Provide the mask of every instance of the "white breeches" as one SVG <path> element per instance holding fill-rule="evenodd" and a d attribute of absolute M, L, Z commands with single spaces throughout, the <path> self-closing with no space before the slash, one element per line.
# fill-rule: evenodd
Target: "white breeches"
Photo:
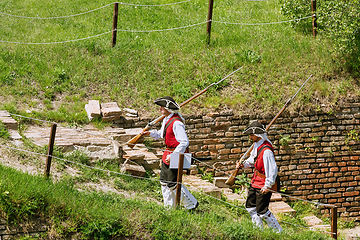
<path fill-rule="evenodd" d="M 169 188 L 166 183 L 161 182 L 161 186 L 164 202 L 164 206 L 173 208 L 175 207 L 176 195 L 176 186 Z M 183 184 L 181 188 L 181 193 L 180 200 L 184 207 L 188 209 L 191 209 L 195 207 L 197 203 L 197 201 L 195 198 Z"/>

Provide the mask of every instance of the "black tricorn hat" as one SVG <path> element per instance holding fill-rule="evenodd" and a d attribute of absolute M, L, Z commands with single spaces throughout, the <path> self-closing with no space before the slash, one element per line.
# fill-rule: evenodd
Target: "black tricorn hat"
<path fill-rule="evenodd" d="M 255 121 L 251 123 L 243 132 L 243 134 L 247 135 L 254 134 L 261 134 L 265 133 L 266 130 L 265 129 L 263 125 L 257 121 Z"/>
<path fill-rule="evenodd" d="M 177 110 L 181 108 L 180 107 L 175 101 L 172 97 L 168 96 L 160 98 L 159 98 L 155 100 L 154 99 L 154 103 L 160 106 L 168 108 L 173 110 Z"/>

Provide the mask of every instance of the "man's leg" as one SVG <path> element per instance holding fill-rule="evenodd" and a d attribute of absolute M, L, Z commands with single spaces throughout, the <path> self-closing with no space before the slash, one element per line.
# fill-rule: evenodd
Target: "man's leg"
<path fill-rule="evenodd" d="M 198 205 L 198 201 L 196 199 L 182 183 L 181 185 L 181 201 L 185 208 L 189 209 L 193 209 L 197 207 Z"/>
<path fill-rule="evenodd" d="M 246 203 L 246 209 L 249 213 L 253 223 L 255 226 L 261 229 L 263 229 L 263 224 L 261 219 L 256 210 L 256 189 L 255 189 L 252 187 L 250 187 L 248 193 L 248 195 Z"/>
<path fill-rule="evenodd" d="M 259 191 L 256 192 L 256 198 L 257 196 L 256 202 L 257 200 L 256 206 L 256 210 L 260 217 L 266 221 L 270 228 L 276 229 L 274 230 L 279 233 L 283 230 L 274 216 L 270 211 L 268 208 L 270 201 L 272 193 L 270 192 L 263 194 L 260 193 L 260 188 Z"/>

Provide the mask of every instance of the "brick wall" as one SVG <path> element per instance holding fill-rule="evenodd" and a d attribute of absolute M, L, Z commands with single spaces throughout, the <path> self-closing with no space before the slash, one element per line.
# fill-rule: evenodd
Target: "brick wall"
<path fill-rule="evenodd" d="M 359 123 L 360 117 L 359 109 L 360 98 L 343 101 L 330 111 L 324 112 L 320 109 L 303 112 L 283 113 L 268 131 L 268 137 L 273 143 L 282 184 L 288 194 L 302 198 L 337 205 L 340 216 L 360 221 L 360 208 L 359 204 L 360 196 L 360 176 L 359 172 L 360 160 L 360 143 L 355 139 L 360 127 Z M 199 116 L 193 115 L 185 116 L 188 135 L 190 142 L 190 150 L 195 157 L 206 157 L 211 156 L 213 160 L 205 162 L 216 168 L 231 174 L 235 168 L 235 162 L 251 145 L 247 137 L 242 134 L 243 129 L 253 120 L 258 120 L 266 126 L 274 116 L 256 114 L 236 116 L 232 111 L 223 111 L 216 113 L 210 113 L 205 116 Z M 135 122 L 128 121 L 126 126 L 135 127 L 144 127 L 150 119 L 139 119 Z M 197 164 L 208 172 L 215 171 L 203 164 Z M 163 142 L 154 142 L 153 147 L 164 147 Z M 329 214 L 329 208 L 320 210 L 325 214 Z M 246 172 L 250 177 L 253 171 L 247 168 Z M 223 176 L 222 172 L 215 172 L 215 176 Z"/>

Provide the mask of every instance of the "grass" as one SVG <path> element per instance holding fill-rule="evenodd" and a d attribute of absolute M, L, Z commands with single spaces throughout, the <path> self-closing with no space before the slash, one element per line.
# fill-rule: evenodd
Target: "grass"
<path fill-rule="evenodd" d="M 244 209 L 219 202 L 202 194 L 194 193 L 201 204 L 198 210 L 192 214 L 185 210 L 180 209 L 174 210 L 168 210 L 151 200 L 145 200 L 137 197 L 128 198 L 112 193 L 90 192 L 78 191 L 71 181 L 61 181 L 56 183 L 46 180 L 41 176 L 34 176 L 19 172 L 13 169 L 0 165 L 1 174 L 0 179 L 0 214 L 12 225 L 29 221 L 34 217 L 43 219 L 52 228 L 45 237 L 81 239 L 121 239 L 125 237 L 131 239 L 331 239 L 326 235 L 310 231 L 302 231 L 284 226 L 285 232 L 281 235 L 275 234 L 267 228 L 263 232 L 252 228 L 251 222 Z M 160 188 L 158 182 L 144 181 L 132 182 L 135 180 L 127 177 L 119 177 L 117 186 L 121 186 L 129 190 L 146 193 L 151 192 L 161 198 Z"/>
<path fill-rule="evenodd" d="M 183 110 L 190 113 L 195 109 L 206 111 L 222 108 L 231 108 L 240 113 L 255 109 L 260 109 L 266 112 L 278 110 L 311 73 L 315 76 L 297 98 L 293 108 L 312 105 L 316 97 L 326 104 L 334 103 L 337 99 L 359 91 L 357 78 L 344 71 L 341 65 L 341 61 L 330 53 L 329 41 L 319 36 L 316 40 L 308 33 L 297 31 L 288 24 L 261 25 L 257 26 L 233 25 L 213 22 L 210 46 L 206 42 L 205 24 L 179 30 L 158 32 L 118 32 L 116 47 L 110 48 L 111 34 L 76 42 L 40 45 L 0 43 L 0 97 L 1 101 L 0 108 L 12 112 L 50 120 L 81 124 L 88 123 L 84 107 L 89 99 L 97 99 L 102 102 L 115 101 L 122 107 L 136 108 L 142 115 L 154 115 L 153 99 L 165 95 L 173 95 L 178 102 L 182 102 L 211 83 L 217 81 L 235 69 L 244 66 L 241 72 L 237 73 L 218 89 L 201 96 Z M 111 30 L 113 6 L 111 5 L 97 11 L 75 17 L 58 19 L 29 19 L 0 15 L 0 40 L 6 41 L 39 43 L 64 41 L 88 37 Z M 193 0 L 186 3 L 176 5 L 159 7 L 137 7 L 120 4 L 118 29 L 140 30 L 165 29 L 184 26 L 206 21 L 208 6 L 206 1 Z M 240 1 L 224 0 L 214 2 L 213 19 L 217 21 L 249 23 L 261 23 L 287 20 L 281 15 L 279 1 Z M 41 5 L 34 0 L 30 0 L 23 4 L 19 2 L 3 1 L 0 5 L 3 12 L 16 15 L 46 17 L 70 15 L 98 8 L 109 3 L 102 0 L 89 2 L 84 0 L 70 1 L 50 1 Z M 169 0 L 133 1 L 142 4 L 160 4 L 174 2 Z"/>

